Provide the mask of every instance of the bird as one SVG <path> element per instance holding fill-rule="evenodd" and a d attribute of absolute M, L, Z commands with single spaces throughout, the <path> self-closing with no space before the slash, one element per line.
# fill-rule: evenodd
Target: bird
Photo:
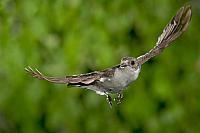
<path fill-rule="evenodd" d="M 192 5 L 188 4 L 181 7 L 166 26 L 160 36 L 159 36 L 155 46 L 148 52 L 136 58 L 132 57 L 123 57 L 118 65 L 104 70 L 91 72 L 91 73 L 80 74 L 76 75 L 59 77 L 54 77 L 46 76 L 37 69 L 33 69 L 29 66 L 25 68 L 25 71 L 33 77 L 41 80 L 45 80 L 52 83 L 62 84 L 66 84 L 70 86 L 88 89 L 96 92 L 97 94 L 106 96 L 106 99 L 111 108 L 114 100 L 118 104 L 120 104 L 123 98 L 123 91 L 132 83 L 137 79 L 141 70 L 141 66 L 150 59 L 162 53 L 164 50 L 166 48 L 184 32 L 186 31 L 191 20 L 192 14 L 191 6 Z M 116 97 L 113 99 L 110 94 L 116 94 Z"/>

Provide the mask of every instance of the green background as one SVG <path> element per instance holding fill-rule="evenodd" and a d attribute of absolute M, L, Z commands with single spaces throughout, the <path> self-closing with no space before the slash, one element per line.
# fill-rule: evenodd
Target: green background
<path fill-rule="evenodd" d="M 178 39 L 167 49 L 159 56 L 154 58 L 142 66 L 142 70 L 138 79 L 132 84 L 128 88 L 124 93 L 124 99 L 121 105 L 109 108 L 104 96 L 100 96 L 91 91 L 54 84 L 32 78 L 25 73 L 24 68 L 28 66 L 35 68 L 48 75 L 57 76 L 62 76 L 90 72 L 94 70 L 101 70 L 118 64 L 123 56 L 132 56 L 136 57 L 146 52 L 154 46 L 157 39 L 162 30 L 179 8 L 189 1 L 184 0 L 93 0 L 0 0 L 0 132 L 39 133 L 62 133 L 91 132 L 100 133 L 104 132 L 127 133 L 131 132 L 138 133 L 154 133 L 158 132 L 167 133 L 194 133 L 200 131 L 200 31 L 200 2 L 197 0 L 190 1 L 192 6 L 193 14 L 191 23 L 186 33 Z"/>

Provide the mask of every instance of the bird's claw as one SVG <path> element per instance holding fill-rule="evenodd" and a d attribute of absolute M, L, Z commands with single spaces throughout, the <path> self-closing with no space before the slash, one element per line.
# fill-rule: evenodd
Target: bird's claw
<path fill-rule="evenodd" d="M 117 93 L 117 97 L 113 99 L 116 103 L 117 105 L 121 104 L 123 98 L 123 94 L 121 93 Z M 112 108 L 113 103 L 112 102 L 112 97 L 108 94 L 106 94 L 106 99 L 110 107 Z"/>
<path fill-rule="evenodd" d="M 112 99 L 110 95 L 106 94 L 106 99 L 110 106 L 111 109 L 112 107 Z"/>
<path fill-rule="evenodd" d="M 117 105 L 121 104 L 121 103 L 123 99 L 123 94 L 122 93 L 118 93 L 116 98 L 114 98 L 114 102 L 115 100 Z"/>

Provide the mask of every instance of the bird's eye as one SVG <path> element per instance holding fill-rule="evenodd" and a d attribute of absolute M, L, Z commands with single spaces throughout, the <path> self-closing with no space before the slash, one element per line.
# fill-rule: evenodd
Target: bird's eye
<path fill-rule="evenodd" d="M 131 65 L 135 65 L 135 61 L 131 61 Z"/>

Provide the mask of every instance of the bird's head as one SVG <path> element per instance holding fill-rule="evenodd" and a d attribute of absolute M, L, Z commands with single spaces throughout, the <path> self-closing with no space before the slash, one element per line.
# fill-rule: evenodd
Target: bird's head
<path fill-rule="evenodd" d="M 120 64 L 122 67 L 129 66 L 133 68 L 138 69 L 139 66 L 140 68 L 140 66 L 136 60 L 136 58 L 132 57 L 124 57 L 121 59 L 121 63 Z"/>

